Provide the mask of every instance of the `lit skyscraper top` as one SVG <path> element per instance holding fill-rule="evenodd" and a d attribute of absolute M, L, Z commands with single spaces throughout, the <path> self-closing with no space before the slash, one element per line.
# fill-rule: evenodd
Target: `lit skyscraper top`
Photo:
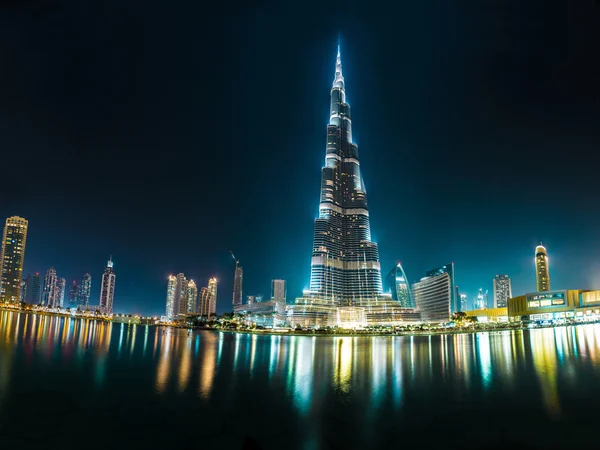
<path fill-rule="evenodd" d="M 548 258 L 546 248 L 540 243 L 535 250 L 536 278 L 536 284 L 538 292 L 546 291 L 550 290 L 549 259 Z"/>
<path fill-rule="evenodd" d="M 331 91 L 330 118 L 327 133 L 325 164 L 322 170 L 321 193 L 319 213 L 314 226 L 314 241 L 311 265 L 310 295 L 326 299 L 336 305 L 350 305 L 373 299 L 382 293 L 382 284 L 377 244 L 371 241 L 370 225 L 366 194 L 360 168 L 357 145 L 352 141 L 352 134 L 350 106 L 346 103 L 345 82 L 342 72 L 341 56 L 338 45 L 335 74 Z"/>

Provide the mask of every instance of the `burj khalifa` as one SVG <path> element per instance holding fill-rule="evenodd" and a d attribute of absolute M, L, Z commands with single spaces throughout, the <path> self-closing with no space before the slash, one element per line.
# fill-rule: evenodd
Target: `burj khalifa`
<path fill-rule="evenodd" d="M 322 171 L 319 215 L 314 224 L 314 241 L 311 265 L 310 296 L 325 300 L 336 306 L 358 306 L 374 299 L 382 294 L 382 282 L 377 244 L 371 240 L 370 224 L 366 191 L 361 173 L 357 146 L 352 139 L 352 127 L 350 105 L 346 102 L 345 83 L 342 71 L 340 51 L 338 46 L 335 75 L 331 91 L 330 116 L 327 132 L 325 163 Z"/>

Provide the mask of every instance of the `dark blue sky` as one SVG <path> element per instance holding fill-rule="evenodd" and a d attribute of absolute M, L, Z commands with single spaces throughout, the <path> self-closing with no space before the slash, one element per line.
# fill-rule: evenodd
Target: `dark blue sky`
<path fill-rule="evenodd" d="M 219 278 L 218 312 L 230 310 L 233 267 L 230 248 L 245 267 L 244 294 L 270 294 L 270 279 L 287 278 L 289 300 L 299 295 L 308 283 L 313 221 L 316 216 L 337 37 L 340 32 L 344 72 L 369 200 L 373 238 L 379 243 L 383 275 L 400 259 L 411 281 L 418 280 L 425 271 L 454 260 L 457 285 L 472 298 L 480 286 L 491 291 L 495 273 L 510 274 L 515 294 L 534 290 L 533 249 L 541 239 L 549 250 L 552 288 L 600 288 L 600 208 L 597 169 L 600 129 L 600 9 L 595 1 L 472 2 L 459 6 L 443 0 L 382 5 L 360 2 L 297 4 L 293 7 L 261 2 L 245 7 L 231 2 L 222 7 L 121 0 L 92 5 L 87 2 L 36 1 L 3 3 L 0 16 L 0 146 L 2 150 L 0 216 L 21 215 L 30 220 L 24 272 L 45 271 L 51 264 L 70 281 L 89 271 L 93 277 L 93 302 L 98 300 L 100 275 L 109 254 L 113 255 L 117 276 L 115 310 L 162 314 L 168 273 L 183 272 L 203 286 L 212 274 Z"/>

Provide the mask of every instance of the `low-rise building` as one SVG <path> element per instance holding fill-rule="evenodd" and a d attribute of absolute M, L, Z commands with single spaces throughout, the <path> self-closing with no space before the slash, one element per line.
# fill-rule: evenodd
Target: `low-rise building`
<path fill-rule="evenodd" d="M 570 320 L 577 321 L 585 321 L 600 320 L 600 290 L 554 290 L 530 293 L 509 299 L 508 304 L 508 315 L 510 321 L 522 321 L 526 323 L 559 323 Z"/>
<path fill-rule="evenodd" d="M 499 308 L 479 309 L 475 310 L 465 311 L 465 314 L 469 317 L 475 317 L 478 322 L 508 322 L 508 307 L 501 307 Z"/>

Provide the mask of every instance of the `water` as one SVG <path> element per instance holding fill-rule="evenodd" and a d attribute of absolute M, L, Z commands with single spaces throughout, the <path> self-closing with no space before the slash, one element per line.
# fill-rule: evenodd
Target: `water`
<path fill-rule="evenodd" d="M 523 331 L 437 336 L 397 337 L 348 337 L 264 336 L 201 331 L 190 334 L 185 330 L 125 325 L 0 311 L 0 448 L 70 449 L 75 448 L 219 449 L 224 448 L 297 449 L 410 448 L 498 448 L 502 447 L 555 448 L 580 447 L 593 438 L 600 398 L 600 324 Z"/>

